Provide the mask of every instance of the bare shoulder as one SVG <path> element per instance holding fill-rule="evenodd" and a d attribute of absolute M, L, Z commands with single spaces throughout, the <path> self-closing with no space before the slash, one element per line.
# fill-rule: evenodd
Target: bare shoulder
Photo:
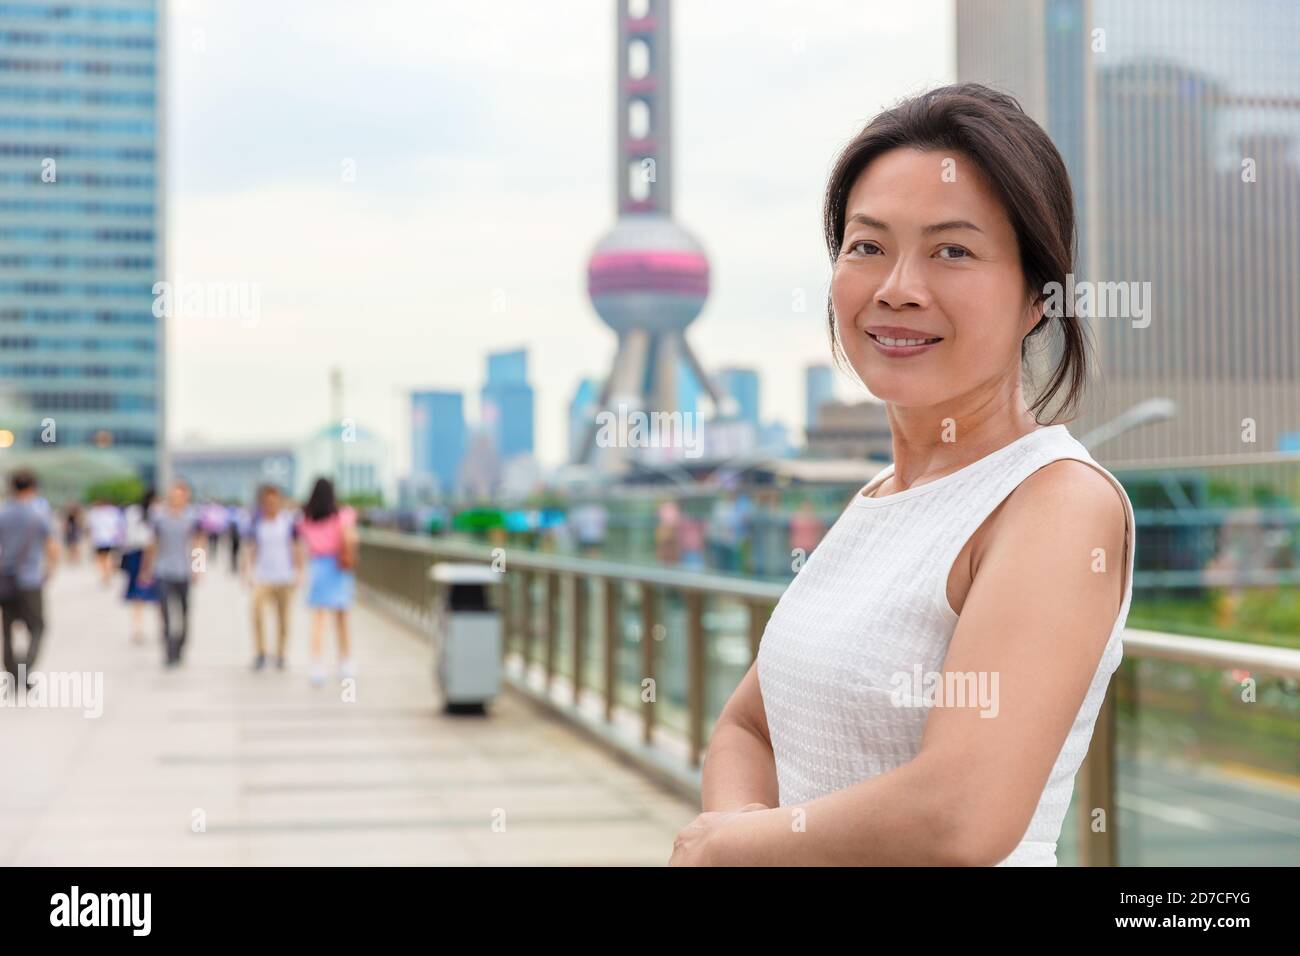
<path fill-rule="evenodd" d="M 1127 554 L 1125 550 L 1127 515 L 1122 495 L 1104 474 L 1085 462 L 1075 459 L 1059 459 L 1041 467 L 1026 478 L 1005 501 L 988 549 L 1012 550 L 1023 563 L 1057 564 L 1065 556 L 1067 565 L 1077 568 L 1086 559 L 1088 568 L 1115 567 L 1121 571 L 1116 603 L 1122 599 Z"/>
<path fill-rule="evenodd" d="M 1065 521 L 1076 515 L 1087 520 L 1089 524 L 1118 529 L 1122 535 L 1126 522 L 1126 511 L 1120 492 L 1100 470 L 1078 459 L 1058 459 L 1040 468 L 1027 477 L 1009 497 L 1008 505 L 1041 516 L 1055 516 Z"/>

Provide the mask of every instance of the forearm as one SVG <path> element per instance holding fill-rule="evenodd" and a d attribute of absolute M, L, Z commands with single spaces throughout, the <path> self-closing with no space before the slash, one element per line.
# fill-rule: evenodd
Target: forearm
<path fill-rule="evenodd" d="M 736 723 L 726 722 L 718 725 L 714 730 L 702 771 L 702 808 L 705 812 L 735 810 L 751 803 L 759 803 L 775 808 L 779 802 L 779 793 L 773 753 L 767 741 L 751 730 Z"/>
<path fill-rule="evenodd" d="M 717 830 L 710 854 L 715 865 L 740 866 L 858 866 L 954 865 L 968 860 L 953 808 L 928 764 L 918 758 L 896 769 L 806 803 L 743 814 Z"/>

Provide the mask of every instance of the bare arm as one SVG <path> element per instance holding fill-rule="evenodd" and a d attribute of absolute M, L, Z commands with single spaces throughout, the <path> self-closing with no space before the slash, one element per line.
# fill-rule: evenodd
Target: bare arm
<path fill-rule="evenodd" d="M 732 694 L 713 730 L 702 772 L 702 810 L 707 811 L 737 810 L 755 803 L 771 808 L 779 804 L 778 789 L 774 758 L 760 690 L 755 662 Z"/>
<path fill-rule="evenodd" d="M 995 706 L 936 706 L 929 713 L 918 755 L 902 767 L 798 806 L 746 813 L 708 829 L 698 860 L 726 865 L 993 865 L 1008 856 L 1024 836 L 1051 770 L 1081 706 L 1114 622 L 1125 586 L 1124 511 L 1108 481 L 1083 463 L 1056 462 L 1031 475 L 1008 500 L 997 530 L 979 564 L 943 666 L 944 673 L 986 674 Z M 1105 573 L 1095 571 L 1098 548 L 1105 556 Z"/>

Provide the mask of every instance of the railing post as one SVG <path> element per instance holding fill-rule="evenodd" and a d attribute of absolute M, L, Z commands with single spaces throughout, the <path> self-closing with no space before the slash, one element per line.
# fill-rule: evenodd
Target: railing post
<path fill-rule="evenodd" d="M 560 616 L 561 580 L 558 572 L 547 572 L 547 612 L 546 616 L 547 628 L 545 643 L 545 686 L 548 693 L 551 689 L 555 667 L 555 658 Z"/>
<path fill-rule="evenodd" d="M 690 734 L 690 762 L 692 767 L 700 766 L 704 743 L 705 706 L 707 673 L 703 629 L 703 595 L 696 591 L 688 591 L 685 595 L 687 619 L 688 691 L 688 715 Z"/>
<path fill-rule="evenodd" d="M 580 704 L 583 679 L 583 669 L 584 653 L 587 636 L 589 609 L 589 594 L 586 579 L 577 575 L 571 575 L 573 591 L 572 671 L 573 701 L 576 707 Z"/>
<path fill-rule="evenodd" d="M 657 701 L 658 687 L 655 679 L 655 666 L 656 662 L 654 630 L 655 622 L 655 605 L 653 585 L 643 582 L 641 586 L 641 632 L 642 682 L 647 678 L 654 680 L 654 696 Z M 649 746 L 653 741 L 654 709 L 653 702 L 642 701 L 643 719 L 643 740 Z"/>
<path fill-rule="evenodd" d="M 534 620 L 532 585 L 533 581 L 533 572 L 525 570 L 521 575 L 521 584 L 523 592 L 521 600 L 521 656 L 523 677 L 526 686 L 529 672 Z"/>
<path fill-rule="evenodd" d="M 516 578 L 507 571 L 501 571 L 502 581 L 499 591 L 501 603 L 500 609 L 502 624 L 502 656 L 503 662 L 507 659 L 515 638 L 515 630 L 516 604 L 514 593 Z"/>
<path fill-rule="evenodd" d="M 604 638 L 605 702 L 605 720 L 610 723 L 613 719 L 616 696 L 618 637 L 620 611 L 619 582 L 612 578 L 604 578 L 605 615 Z"/>
<path fill-rule="evenodd" d="M 1089 748 L 1079 772 L 1078 839 L 1080 865 L 1090 867 L 1109 867 L 1117 864 L 1117 836 L 1118 814 L 1115 799 L 1115 764 L 1117 687 L 1120 671 L 1110 683 L 1098 712 Z M 1092 814 L 1097 809 L 1103 810 L 1104 830 L 1097 832 L 1092 831 Z"/>
<path fill-rule="evenodd" d="M 764 606 L 757 600 L 747 601 L 748 619 L 748 635 L 751 654 L 751 661 L 757 658 L 762 637 L 770 612 L 766 616 L 762 612 Z"/>

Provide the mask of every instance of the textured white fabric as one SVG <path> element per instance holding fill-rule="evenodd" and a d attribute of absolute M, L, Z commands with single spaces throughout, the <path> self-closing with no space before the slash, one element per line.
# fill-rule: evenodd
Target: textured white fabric
<path fill-rule="evenodd" d="M 1098 468 L 1120 492 L 1126 513 L 1125 593 L 1109 641 L 1023 839 L 1015 851 L 998 865 L 1056 865 L 1056 842 L 1107 686 L 1122 657 L 1122 633 L 1131 601 L 1135 538 L 1132 505 L 1122 487 L 1061 424 L 1039 428 L 949 475 L 876 499 L 858 493 L 810 556 L 776 606 L 763 635 L 757 660 L 759 682 L 774 751 L 781 806 L 800 804 L 899 767 L 918 754 L 928 708 L 892 703 L 898 674 L 940 672 L 958 620 L 946 597 L 949 571 L 967 541 L 999 503 L 1033 472 L 1059 458 L 1078 459 Z M 894 472 L 890 464 L 864 490 L 875 488 Z"/>

